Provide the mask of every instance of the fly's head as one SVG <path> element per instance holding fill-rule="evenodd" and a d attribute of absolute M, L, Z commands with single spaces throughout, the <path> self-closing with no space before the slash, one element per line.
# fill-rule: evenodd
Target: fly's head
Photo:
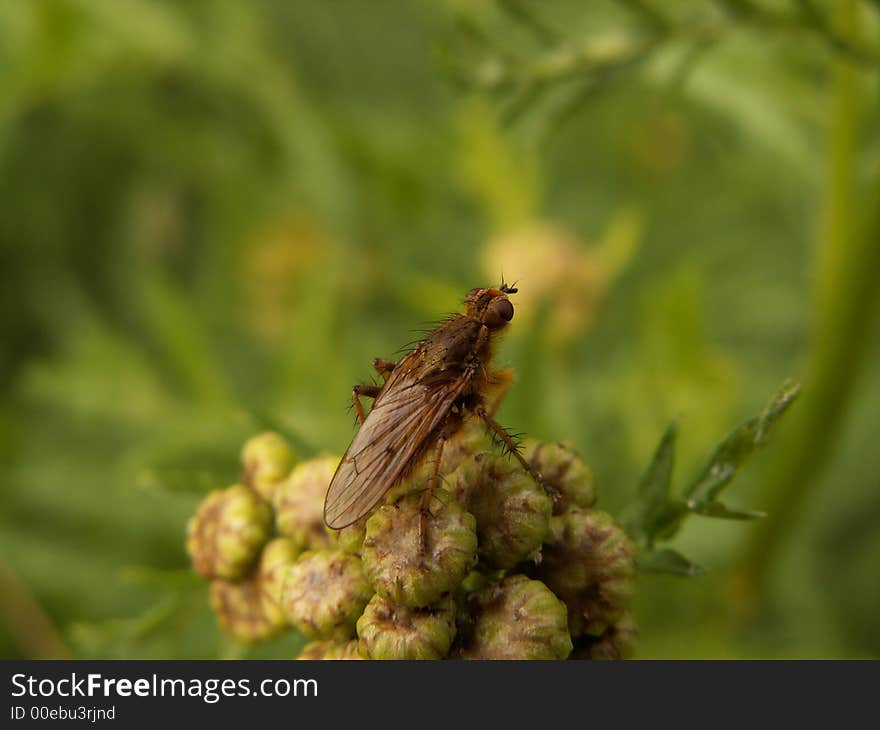
<path fill-rule="evenodd" d="M 498 331 L 504 328 L 513 317 L 514 309 L 507 295 L 516 293 L 517 289 L 502 282 L 500 288 L 475 288 L 469 291 L 465 299 L 465 315 L 483 324 L 492 331 Z"/>

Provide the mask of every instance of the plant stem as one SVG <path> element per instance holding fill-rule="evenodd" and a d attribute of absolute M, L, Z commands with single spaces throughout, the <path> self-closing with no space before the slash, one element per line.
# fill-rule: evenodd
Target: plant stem
<path fill-rule="evenodd" d="M 770 468 L 762 493 L 768 518 L 758 527 L 744 557 L 735 587 L 744 608 L 754 608 L 763 596 L 766 575 L 780 547 L 795 524 L 810 493 L 831 457 L 865 359 L 868 337 L 880 290 L 873 281 L 880 266 L 880 185 L 872 185 L 867 207 L 860 204 L 857 176 L 864 93 L 862 74 L 852 59 L 839 56 L 834 59 L 834 77 L 828 136 L 828 172 L 816 261 L 816 289 L 814 293 L 813 339 L 804 376 L 803 400 Z M 855 43 L 858 30 L 858 0 L 839 0 L 835 19 L 837 32 Z"/>
<path fill-rule="evenodd" d="M 502 7 L 541 38 L 548 50 L 526 63 L 518 63 L 482 34 L 473 39 L 480 45 L 492 48 L 498 55 L 490 73 L 474 75 L 473 82 L 485 91 L 500 91 L 550 85 L 575 79 L 598 76 L 645 62 L 659 47 L 672 43 L 682 43 L 699 48 L 722 40 L 744 26 L 768 33 L 779 32 L 796 36 L 810 36 L 822 43 L 835 56 L 870 69 L 880 65 L 880 54 L 874 46 L 866 46 L 856 31 L 857 20 L 852 21 L 853 29 L 842 18 L 851 6 L 857 9 L 851 14 L 856 18 L 858 2 L 843 0 L 836 6 L 837 23 L 830 22 L 812 0 L 799 0 L 797 12 L 784 12 L 767 9 L 749 0 L 715 0 L 728 11 L 723 18 L 712 12 L 688 21 L 673 22 L 639 0 L 619 0 L 648 20 L 647 26 L 638 31 L 579 42 L 566 42 L 513 0 L 505 0 Z"/>
<path fill-rule="evenodd" d="M 70 654 L 52 620 L 24 582 L 6 563 L 0 561 L 0 590 L 5 598 L 0 603 L 0 628 L 6 629 L 10 637 L 16 645 L 24 658 L 41 660 L 54 659 L 71 659 Z"/>

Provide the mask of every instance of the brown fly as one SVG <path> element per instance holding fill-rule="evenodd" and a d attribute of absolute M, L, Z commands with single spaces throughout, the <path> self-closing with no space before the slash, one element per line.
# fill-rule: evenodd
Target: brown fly
<path fill-rule="evenodd" d="M 520 454 L 511 436 L 493 419 L 493 412 L 512 381 L 511 372 L 490 370 L 493 348 L 498 336 L 513 317 L 514 307 L 507 296 L 517 292 L 516 288 L 503 284 L 498 288 L 474 288 L 466 295 L 464 312 L 450 316 L 397 363 L 379 359 L 373 365 L 384 380 L 384 385 L 358 385 L 353 388 L 353 404 L 361 424 L 331 480 L 324 504 L 324 520 L 329 528 L 340 529 L 357 521 L 373 509 L 386 493 L 409 476 L 429 452 L 433 450 L 433 469 L 422 503 L 422 516 L 428 512 L 434 489 L 440 481 L 439 469 L 445 443 L 472 417 L 481 419 L 493 437 L 515 456 L 539 484 L 540 477 Z M 374 399 L 373 407 L 366 417 L 360 401 L 361 396 Z M 498 394 L 490 404 L 486 399 L 492 391 Z"/>

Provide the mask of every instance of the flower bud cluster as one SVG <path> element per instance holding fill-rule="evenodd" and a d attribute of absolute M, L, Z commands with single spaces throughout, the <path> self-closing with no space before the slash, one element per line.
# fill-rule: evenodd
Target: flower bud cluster
<path fill-rule="evenodd" d="M 441 465 L 442 484 L 426 499 L 429 468 L 419 469 L 364 519 L 339 531 L 326 529 L 322 521 L 323 499 L 339 459 L 325 455 L 297 463 L 284 438 L 269 432 L 250 439 L 242 450 L 243 483 L 208 494 L 189 524 L 187 546 L 194 570 L 212 579 L 211 601 L 222 627 L 240 641 L 259 641 L 293 626 L 311 641 L 301 652 L 301 659 L 609 659 L 630 657 L 638 634 L 631 607 L 636 575 L 635 546 L 608 514 L 595 510 L 596 492 L 592 470 L 567 444 L 529 443 L 523 452 L 540 484 L 512 458 L 498 453 L 478 430 L 469 426 L 447 445 Z"/>

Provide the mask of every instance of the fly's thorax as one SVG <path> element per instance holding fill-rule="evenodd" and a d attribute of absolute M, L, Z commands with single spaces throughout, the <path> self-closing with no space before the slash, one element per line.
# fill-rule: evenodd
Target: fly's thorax
<path fill-rule="evenodd" d="M 448 321 L 431 336 L 430 348 L 436 355 L 442 369 L 455 369 L 464 366 L 472 355 L 478 340 L 480 331 L 480 322 L 462 315 Z"/>

